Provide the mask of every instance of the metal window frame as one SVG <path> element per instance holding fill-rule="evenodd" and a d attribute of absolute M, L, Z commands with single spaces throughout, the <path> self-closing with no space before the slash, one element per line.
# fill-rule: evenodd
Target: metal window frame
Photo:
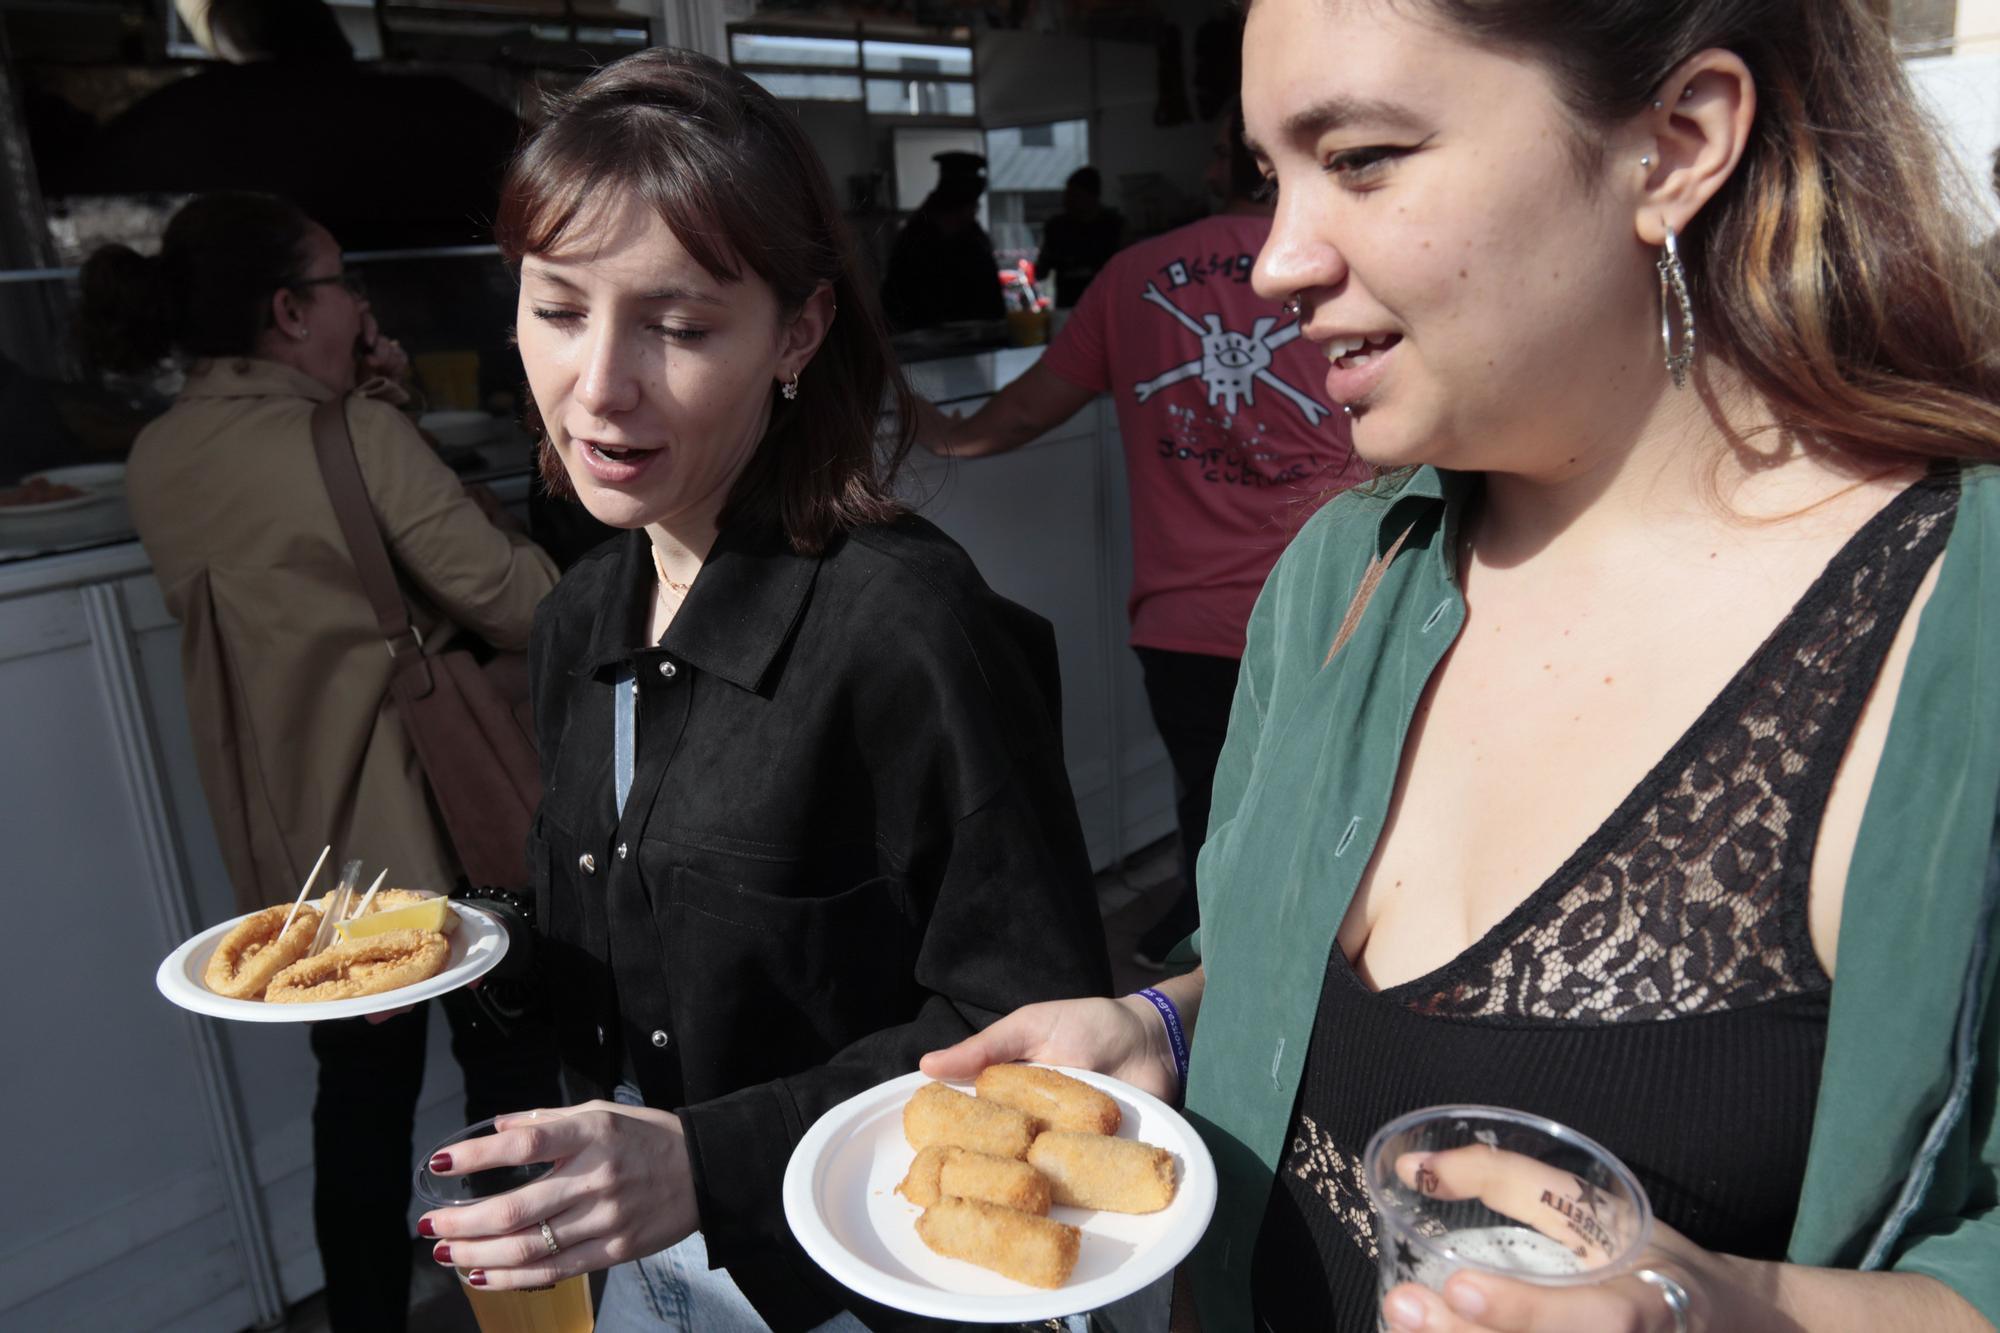
<path fill-rule="evenodd" d="M 725 38 L 731 67 L 747 74 L 807 74 L 852 77 L 862 86 L 859 99 L 813 99 L 860 106 L 867 120 L 903 125 L 970 126 L 981 128 L 977 88 L 978 54 L 974 39 L 911 33 L 899 28 L 885 28 L 858 20 L 843 24 L 791 23 L 753 20 L 726 25 Z M 871 81 L 964 84 L 973 87 L 973 110 L 968 116 L 945 113 L 898 114 L 869 111 L 867 101 L 867 84 Z M 733 40 L 739 35 L 748 36 L 811 38 L 854 43 L 854 64 L 804 65 L 784 62 L 738 61 Z M 970 59 L 971 70 L 965 74 L 867 69 L 864 42 L 896 43 L 965 49 Z"/>

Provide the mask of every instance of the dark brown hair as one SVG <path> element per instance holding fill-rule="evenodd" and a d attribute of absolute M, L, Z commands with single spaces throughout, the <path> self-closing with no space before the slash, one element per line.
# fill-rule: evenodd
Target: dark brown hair
<path fill-rule="evenodd" d="M 1885 23 L 1858 0 L 1421 0 L 1421 4 L 1476 39 L 1529 54 L 1550 70 L 1570 108 L 1586 128 L 1616 123 L 1646 109 L 1675 68 L 1705 49 L 1727 49 L 1745 61 L 1755 80 L 1759 106 L 1743 158 L 1729 181 L 1690 224 L 1682 245 L 1703 344 L 1745 375 L 1791 434 L 1872 464 L 1928 458 L 2000 459 L 2000 371 L 1994 283 L 1979 262 L 1960 201 L 1962 173 L 1949 168 L 1894 54 Z"/>
<path fill-rule="evenodd" d="M 154 364 L 174 350 L 195 358 L 252 355 L 269 320 L 271 295 L 305 280 L 307 238 L 313 223 L 298 207 L 272 195 L 227 190 L 198 196 L 177 211 L 164 231 L 160 255 L 148 258 L 119 243 L 103 247 L 91 255 L 80 272 L 80 319 L 85 356 L 96 367 L 131 372 Z"/>
<path fill-rule="evenodd" d="M 719 282 L 736 282 L 752 271 L 772 288 L 783 311 L 794 312 L 824 283 L 833 288 L 838 315 L 800 379 L 797 401 L 775 400 L 768 430 L 727 501 L 720 521 L 753 514 L 777 520 L 796 551 L 817 554 L 836 534 L 856 526 L 887 521 L 904 511 L 891 492 L 892 477 L 911 447 L 915 400 L 891 354 L 875 294 L 858 279 L 860 270 L 830 183 L 814 148 L 790 113 L 753 81 L 705 55 L 657 47 L 611 63 L 553 104 L 551 116 L 525 143 L 506 173 L 494 232 L 509 263 L 554 251 L 588 206 L 619 190 L 652 207 L 696 261 Z M 544 436 L 542 470 L 552 489 L 566 491 L 567 481 Z M 898 430 L 886 452 L 876 442 L 886 396 Z"/>

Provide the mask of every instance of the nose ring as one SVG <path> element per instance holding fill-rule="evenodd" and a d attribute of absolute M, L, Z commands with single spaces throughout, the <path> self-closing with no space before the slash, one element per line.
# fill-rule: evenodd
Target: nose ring
<path fill-rule="evenodd" d="M 1282 304 L 1282 313 L 1288 317 L 1296 319 L 1300 317 L 1302 312 L 1302 297 L 1295 293 Z"/>

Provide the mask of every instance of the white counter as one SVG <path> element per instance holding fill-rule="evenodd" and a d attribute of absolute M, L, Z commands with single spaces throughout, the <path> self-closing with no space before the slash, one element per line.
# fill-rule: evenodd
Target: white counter
<path fill-rule="evenodd" d="M 8 1014 L 2 1126 L 11 1149 L 0 1226 L 0 1329 L 224 1332 L 266 1321 L 321 1285 L 310 1217 L 310 1121 L 315 1071 L 302 1028 L 227 1024 L 170 1008 L 152 988 L 157 961 L 198 926 L 227 917 L 233 902 L 200 790 L 180 685 L 179 628 L 167 614 L 141 546 L 128 542 L 0 566 L 0 753 L 7 755 L 0 823 L 11 909 L 0 948 L 0 1011 Z M 1173 829 L 1172 781 L 1124 635 L 1129 553 L 1123 467 L 1113 415 L 1102 399 L 1041 441 L 1011 455 L 966 464 L 915 456 L 905 483 L 912 500 L 971 552 L 992 586 L 1053 622 L 1061 659 L 1066 757 L 1093 863 L 1101 867 Z M 941 400 L 971 402 L 1020 374 L 1040 352 L 1023 348 L 913 365 L 918 389 Z M 420 1146 L 454 1128 L 462 1096 L 441 1016 L 435 1014 L 416 1137 Z M 495 484 L 505 500 L 524 500 L 525 476 Z"/>

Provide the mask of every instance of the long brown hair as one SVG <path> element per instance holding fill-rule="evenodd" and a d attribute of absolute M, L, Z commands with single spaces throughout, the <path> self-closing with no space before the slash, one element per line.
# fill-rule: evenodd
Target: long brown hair
<path fill-rule="evenodd" d="M 1899 65 L 1884 22 L 1851 0 L 1421 0 L 1474 39 L 1524 51 L 1551 69 L 1573 113 L 1588 125 L 1608 125 L 1643 111 L 1675 68 L 1705 48 L 1727 49 L 1745 61 L 1756 82 L 1759 109 L 1744 156 L 1728 183 L 1691 223 L 1682 243 L 1703 346 L 1737 368 L 1774 408 L 1781 428 L 1822 446 L 1877 464 L 1941 457 L 2000 460 L 2000 369 L 1994 280 L 1977 256 L 1961 199 L 1962 173 L 1946 167 L 1942 150 Z"/>
<path fill-rule="evenodd" d="M 553 251 L 590 203 L 618 190 L 653 208 L 695 260 L 720 283 L 740 281 L 746 268 L 770 285 L 784 311 L 796 311 L 823 283 L 832 285 L 838 314 L 813 359 L 800 375 L 797 401 L 776 400 L 768 430 L 725 504 L 722 522 L 753 513 L 780 521 L 794 550 L 811 555 L 849 527 L 890 520 L 904 510 L 891 493 L 892 478 L 912 444 L 915 400 L 891 354 L 875 294 L 864 284 L 832 187 L 816 152 L 791 114 L 749 78 L 703 55 L 657 47 L 613 62 L 551 105 L 552 114 L 525 143 L 506 172 L 494 231 L 508 262 Z M 886 397 L 892 405 L 898 432 L 886 451 L 876 445 Z M 553 488 L 564 479 L 545 440 L 542 467 Z"/>

